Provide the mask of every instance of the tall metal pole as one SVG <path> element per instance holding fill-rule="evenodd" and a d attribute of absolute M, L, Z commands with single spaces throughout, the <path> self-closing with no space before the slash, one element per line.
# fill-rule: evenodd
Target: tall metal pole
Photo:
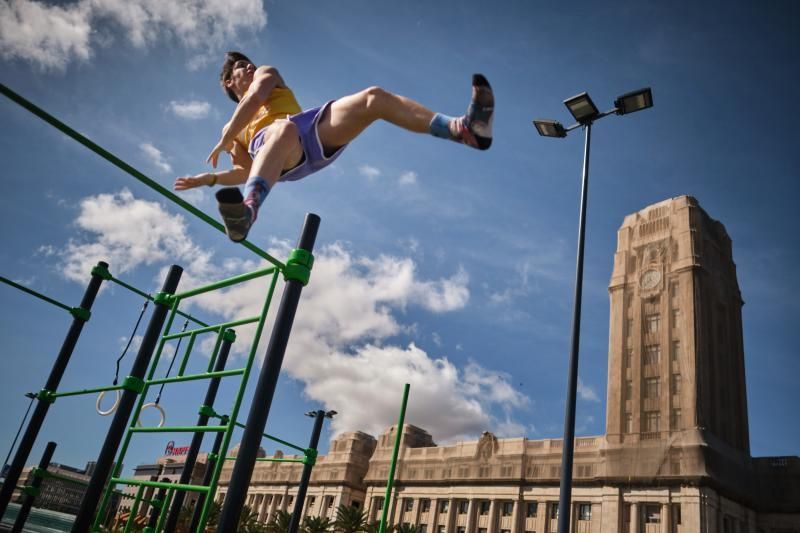
<path fill-rule="evenodd" d="M 102 273 L 107 272 L 108 264 L 104 262 L 98 262 L 97 266 L 92 270 L 92 276 L 79 307 L 72 310 L 74 318 L 44 387 L 44 391 L 55 393 L 60 383 L 85 323 L 89 319 L 90 311 L 104 278 Z M 0 519 L 5 512 L 25 463 L 41 428 L 53 399 L 40 393 L 37 397 L 38 401 L 36 407 L 18 447 L 0 491 Z"/>
<path fill-rule="evenodd" d="M 391 501 L 391 493 L 394 483 L 394 478 L 397 459 L 399 451 L 404 422 L 405 414 L 409 392 L 410 384 L 405 384 L 404 389 L 400 412 L 397 425 L 395 440 L 385 494 L 384 503 L 379 528 L 379 533 L 384 533 L 386 529 L 386 523 L 388 511 Z"/>
<path fill-rule="evenodd" d="M 217 460 L 221 460 L 217 457 L 224 437 L 224 433 L 218 431 L 212 449 L 208 456 L 206 464 L 206 468 L 202 482 L 202 485 L 209 486 L 214 473 L 214 468 Z M 195 532 L 199 525 L 206 496 L 204 493 L 199 493 L 195 506 L 188 532 Z M 223 418 L 221 424 L 227 424 L 228 420 Z"/>
<path fill-rule="evenodd" d="M 22 532 L 39 489 L 43 481 L 44 473 L 47 469 L 49 465 L 56 448 L 56 443 L 51 441 L 47 443 L 45 450 L 38 466 L 38 472 L 31 483 L 30 487 L 33 492 L 26 495 L 19 510 L 16 520 L 11 530 L 12 533 L 18 533 Z"/>
<path fill-rule="evenodd" d="M 287 276 L 284 270 L 284 274 L 287 279 L 262 368 L 259 376 L 241 443 L 234 466 L 218 524 L 218 531 L 225 533 L 236 531 L 257 456 L 259 447 L 265 428 L 281 367 L 303 286 L 302 280 Z M 297 248 L 310 254 L 313 250 L 320 221 L 319 215 L 307 214 Z"/>
<path fill-rule="evenodd" d="M 130 418 L 139 393 L 133 390 L 123 389 L 118 406 L 97 460 L 95 469 L 83 498 L 72 529 L 72 533 L 84 533 L 89 531 L 104 487 L 110 476 L 116 454 Z M 169 310 L 167 303 L 157 301 L 129 376 L 134 379 L 143 380 Z M 175 293 L 183 271 L 181 267 L 172 264 L 160 292 L 171 295 Z"/>
<path fill-rule="evenodd" d="M 178 484 L 190 484 L 197 458 L 204 436 L 204 432 L 195 432 L 185 459 L 183 468 Z M 172 531 L 176 529 L 186 493 L 182 491 L 176 491 L 165 525 L 165 531 Z M 227 330 L 223 335 L 223 339 L 213 372 L 219 372 L 224 370 L 234 337 L 234 330 Z M 210 380 L 203 404 L 203 408 L 207 407 L 212 408 L 218 391 L 221 378 L 217 377 Z M 206 426 L 210 416 L 202 411 L 198 418 L 196 426 Z"/>
<path fill-rule="evenodd" d="M 306 462 L 303 469 L 290 523 L 288 533 L 297 533 L 300 524 L 300 520 L 313 466 L 310 462 Z M 315 414 L 315 420 L 308 448 L 317 451 L 320 436 L 325 416 L 325 411 L 319 409 Z"/>
<path fill-rule="evenodd" d="M 574 443 L 576 400 L 578 373 L 581 308 L 584 255 L 585 227 L 587 203 L 591 123 L 586 123 L 585 128 L 585 142 L 578 240 L 578 245 L 574 302 L 574 311 L 572 327 L 572 337 L 569 364 L 567 390 L 562 448 L 563 453 L 562 458 L 557 533 L 568 533 L 570 528 L 571 491 Z"/>

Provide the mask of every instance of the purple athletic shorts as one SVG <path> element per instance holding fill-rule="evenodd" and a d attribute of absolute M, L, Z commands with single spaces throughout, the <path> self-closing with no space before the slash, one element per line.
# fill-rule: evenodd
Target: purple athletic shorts
<path fill-rule="evenodd" d="M 322 106 L 303 111 L 287 118 L 298 127 L 300 139 L 304 154 L 302 161 L 292 169 L 286 170 L 282 173 L 279 181 L 296 181 L 322 169 L 332 163 L 342 152 L 347 145 L 341 147 L 329 157 L 325 157 L 324 151 L 318 135 L 318 123 L 323 114 L 333 101 L 329 101 Z M 248 151 L 253 158 L 263 146 L 265 132 L 269 129 L 269 125 L 256 133 L 249 146 Z"/>

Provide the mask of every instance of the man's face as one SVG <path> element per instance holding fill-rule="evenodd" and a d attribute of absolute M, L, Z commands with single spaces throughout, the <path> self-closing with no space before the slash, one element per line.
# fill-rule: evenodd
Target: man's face
<path fill-rule="evenodd" d="M 254 64 L 246 60 L 239 60 L 234 63 L 230 77 L 226 82 L 226 87 L 231 89 L 241 98 L 245 93 L 252 82 L 254 73 L 256 69 Z"/>

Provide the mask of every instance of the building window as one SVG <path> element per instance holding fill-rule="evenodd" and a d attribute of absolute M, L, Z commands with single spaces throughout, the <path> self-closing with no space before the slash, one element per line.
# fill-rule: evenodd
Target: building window
<path fill-rule="evenodd" d="M 681 525 L 682 523 L 681 512 L 681 505 L 680 503 L 676 503 L 672 505 L 672 512 L 673 520 L 675 525 Z"/>
<path fill-rule="evenodd" d="M 513 502 L 503 502 L 502 509 L 502 516 L 511 516 L 513 512 Z"/>
<path fill-rule="evenodd" d="M 490 501 L 484 500 L 480 502 L 480 515 L 488 515 L 488 514 L 490 510 Z"/>
<path fill-rule="evenodd" d="M 488 478 L 490 475 L 490 467 L 488 466 L 483 466 L 479 467 L 479 477 L 484 478 Z"/>
<path fill-rule="evenodd" d="M 629 348 L 627 348 L 624 354 L 624 366 L 626 369 L 631 368 L 633 355 L 633 349 Z"/>
<path fill-rule="evenodd" d="M 511 477 L 513 473 L 513 466 L 511 465 L 505 465 L 501 467 L 501 477 Z"/>
<path fill-rule="evenodd" d="M 632 397 L 632 380 L 626 380 L 625 382 L 624 395 L 624 399 L 629 401 Z"/>
<path fill-rule="evenodd" d="M 643 508 L 645 523 L 648 524 L 657 524 L 661 523 L 660 505 L 656 504 L 645 504 Z"/>
<path fill-rule="evenodd" d="M 311 495 L 308 499 L 308 507 L 310 508 L 314 506 L 315 505 L 316 497 Z M 382 508 L 382 504 L 382 499 L 379 498 L 380 502 L 377 501 L 379 499 L 376 499 L 376 503 L 377 505 L 381 505 L 379 509 Z"/>
<path fill-rule="evenodd" d="M 415 469 L 409 469 L 407 472 L 407 477 L 410 479 L 416 479 L 417 475 L 417 470 Z"/>
<path fill-rule="evenodd" d="M 660 378 L 645 378 L 644 397 L 646 399 L 655 399 L 659 398 L 660 394 Z"/>
<path fill-rule="evenodd" d="M 404 501 L 404 511 L 409 512 L 413 510 L 413 506 L 414 502 L 412 498 L 405 498 Z"/>
<path fill-rule="evenodd" d="M 658 365 L 660 361 L 660 345 L 656 344 L 652 345 L 648 345 L 645 347 L 644 360 L 644 365 Z"/>
<path fill-rule="evenodd" d="M 680 327 L 680 320 L 682 316 L 681 311 L 680 309 L 673 309 L 672 312 L 672 328 L 676 328 Z"/>
<path fill-rule="evenodd" d="M 682 379 L 681 374 L 672 374 L 672 394 L 676 395 L 681 393 L 682 387 Z"/>
<path fill-rule="evenodd" d="M 681 354 L 681 345 L 679 340 L 673 340 L 672 343 L 671 357 L 672 361 L 678 361 Z"/>
<path fill-rule="evenodd" d="M 628 433 L 628 434 L 632 433 L 632 414 L 630 413 L 625 413 L 624 416 L 624 433 Z"/>
<path fill-rule="evenodd" d="M 421 508 L 421 512 L 427 512 L 430 510 L 430 506 L 431 502 L 430 499 L 422 499 L 420 502 Z"/>
<path fill-rule="evenodd" d="M 510 533 L 512 532 L 508 529 L 502 529 L 501 528 L 500 533 Z"/>
<path fill-rule="evenodd" d="M 449 500 L 444 500 L 439 502 L 439 511 L 440 513 L 444 513 L 448 512 L 449 508 Z"/>
<path fill-rule="evenodd" d="M 466 500 L 460 500 L 458 504 L 458 514 L 465 514 L 468 512 L 468 508 L 469 502 Z"/>
<path fill-rule="evenodd" d="M 427 533 L 427 524 L 423 524 L 425 523 L 421 524 L 420 524 L 417 529 L 418 533 Z"/>
<path fill-rule="evenodd" d="M 438 533 L 446 533 L 446 529 L 444 525 L 440 525 L 439 527 L 438 525 Z"/>
<path fill-rule="evenodd" d="M 671 417 L 671 429 L 682 429 L 681 418 L 681 408 L 676 408 L 672 410 Z"/>
<path fill-rule="evenodd" d="M 487 528 L 478 528 L 478 533 L 487 533 Z"/>
<path fill-rule="evenodd" d="M 384 499 L 383 497 L 378 497 L 376 498 L 375 499 L 375 508 L 379 511 L 383 509 Z M 312 499 L 310 506 L 313 506 L 313 496 Z"/>
<path fill-rule="evenodd" d="M 466 528 L 461 526 L 458 526 L 456 529 L 456 533 L 464 533 L 466 532 Z"/>
<path fill-rule="evenodd" d="M 532 518 L 537 516 L 538 508 L 538 503 L 536 502 L 528 502 L 526 506 L 526 517 L 528 518 Z"/>
<path fill-rule="evenodd" d="M 557 519 L 558 517 L 558 509 L 559 505 L 558 502 L 554 502 L 550 504 L 550 519 Z"/>
<path fill-rule="evenodd" d="M 461 478 L 465 478 L 469 477 L 469 467 L 460 467 L 458 471 L 458 476 Z"/>
<path fill-rule="evenodd" d="M 590 521 L 592 514 L 592 508 L 591 504 L 582 504 L 584 503 L 578 505 L 578 520 L 583 521 Z"/>
<path fill-rule="evenodd" d="M 660 326 L 660 314 L 656 313 L 645 315 L 645 333 L 658 333 Z"/>
<path fill-rule="evenodd" d="M 656 411 L 649 411 L 644 413 L 645 417 L 645 425 L 644 432 L 658 432 L 660 424 L 660 412 Z"/>
<path fill-rule="evenodd" d="M 424 471 L 424 475 L 425 479 L 432 479 L 433 475 L 433 469 L 425 469 Z"/>

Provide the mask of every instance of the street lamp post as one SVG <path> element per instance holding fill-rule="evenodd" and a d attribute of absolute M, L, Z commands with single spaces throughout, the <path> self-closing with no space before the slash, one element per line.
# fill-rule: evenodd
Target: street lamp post
<path fill-rule="evenodd" d="M 583 165 L 577 253 L 571 344 L 568 368 L 567 397 L 564 422 L 564 433 L 562 445 L 562 458 L 557 533 L 568 533 L 570 529 L 570 516 L 577 384 L 583 271 L 586 214 L 588 194 L 588 180 L 591 128 L 595 121 L 612 114 L 623 115 L 649 108 L 653 105 L 652 94 L 650 87 L 625 94 L 616 99 L 612 110 L 601 113 L 586 92 L 579 94 L 564 101 L 577 123 L 567 128 L 557 121 L 548 119 L 537 119 L 532 122 L 541 136 L 563 138 L 571 131 L 581 127 L 585 130 L 585 144 Z"/>

